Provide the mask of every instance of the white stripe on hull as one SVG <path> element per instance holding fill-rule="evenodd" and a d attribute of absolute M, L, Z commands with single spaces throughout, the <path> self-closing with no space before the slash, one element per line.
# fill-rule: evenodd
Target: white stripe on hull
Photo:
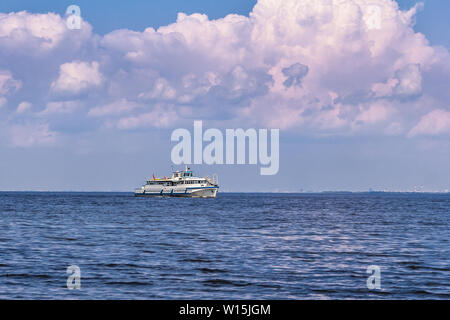
<path fill-rule="evenodd" d="M 139 189 L 135 191 L 135 196 L 138 197 L 181 197 L 204 198 L 216 198 L 217 193 L 219 188 L 197 188 L 199 189 L 194 188 L 190 189 L 178 190 L 170 188 L 165 188 L 158 190 L 145 190 Z"/>

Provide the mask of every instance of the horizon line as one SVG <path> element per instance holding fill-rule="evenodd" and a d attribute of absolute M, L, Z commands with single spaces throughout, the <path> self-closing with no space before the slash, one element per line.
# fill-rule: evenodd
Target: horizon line
<path fill-rule="evenodd" d="M 322 194 L 327 193 L 325 194 L 335 193 L 333 194 L 342 193 L 350 194 L 371 193 L 387 193 L 418 194 L 450 194 L 450 191 L 424 191 L 392 190 L 375 190 L 357 191 L 339 190 L 335 191 L 331 190 L 324 190 L 322 191 L 222 191 L 219 193 L 234 194 Z M 0 190 L 0 193 L 127 193 L 134 194 L 134 190 L 132 191 L 124 191 L 116 190 L 118 191 L 111 190 L 107 191 L 97 190 L 86 191 L 74 190 L 61 190 L 57 191 L 51 190 Z"/>

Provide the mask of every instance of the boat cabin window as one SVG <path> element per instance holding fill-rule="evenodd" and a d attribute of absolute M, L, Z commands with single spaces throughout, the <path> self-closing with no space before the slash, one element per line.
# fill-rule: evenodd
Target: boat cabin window
<path fill-rule="evenodd" d="M 183 176 L 186 177 L 192 177 L 193 175 L 194 174 L 190 171 L 187 171 L 183 173 Z"/>

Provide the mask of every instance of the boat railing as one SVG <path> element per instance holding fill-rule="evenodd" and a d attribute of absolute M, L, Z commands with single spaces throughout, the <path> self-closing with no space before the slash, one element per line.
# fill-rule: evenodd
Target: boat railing
<path fill-rule="evenodd" d="M 211 184 L 217 186 L 219 185 L 218 176 L 217 174 L 213 174 L 212 177 L 208 177 L 208 176 L 204 178 Z"/>

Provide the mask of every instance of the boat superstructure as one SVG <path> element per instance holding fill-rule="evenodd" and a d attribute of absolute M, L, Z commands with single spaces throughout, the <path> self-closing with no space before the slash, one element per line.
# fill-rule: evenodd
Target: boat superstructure
<path fill-rule="evenodd" d="M 195 177 L 193 172 L 187 166 L 186 169 L 182 171 L 174 171 L 171 177 L 157 178 L 154 175 L 152 179 L 148 179 L 146 184 L 140 188 L 135 190 L 135 196 L 140 197 L 156 197 L 160 196 L 181 197 L 215 198 L 219 188 L 217 176 L 212 178 L 206 177 L 201 178 L 199 177 Z"/>

